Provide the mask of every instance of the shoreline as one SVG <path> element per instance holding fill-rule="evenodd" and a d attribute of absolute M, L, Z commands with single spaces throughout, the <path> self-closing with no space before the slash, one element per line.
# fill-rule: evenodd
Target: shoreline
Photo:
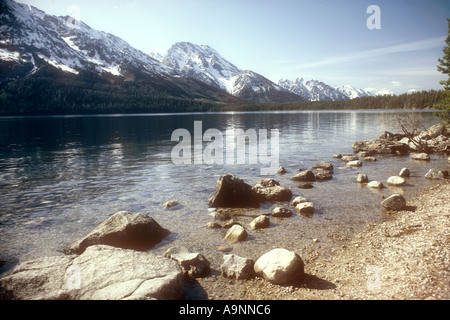
<path fill-rule="evenodd" d="M 432 299 L 445 300 L 450 298 L 450 288 L 447 283 L 450 276 L 450 202 L 448 201 L 450 193 L 450 180 L 444 180 L 421 192 L 409 200 L 407 210 L 389 213 L 389 218 L 382 222 L 368 223 L 364 228 L 329 256 L 304 257 L 306 278 L 304 282 L 296 285 L 284 286 L 273 285 L 260 278 L 236 281 L 224 278 L 216 270 L 207 278 L 197 279 L 189 284 L 191 293 L 185 299 L 203 298 L 213 300 L 401 300 Z M 203 289 L 203 293 L 194 292 Z"/>

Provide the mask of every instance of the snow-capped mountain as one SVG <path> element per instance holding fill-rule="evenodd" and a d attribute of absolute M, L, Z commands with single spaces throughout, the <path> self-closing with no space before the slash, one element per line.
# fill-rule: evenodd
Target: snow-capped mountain
<path fill-rule="evenodd" d="M 279 80 L 278 85 L 310 101 L 327 101 L 346 100 L 360 97 L 369 96 L 370 94 L 362 89 L 356 89 L 349 85 L 338 87 L 337 86 L 333 87 L 317 80 L 306 80 L 302 78 L 298 78 L 293 81 L 285 79 Z"/>
<path fill-rule="evenodd" d="M 158 52 L 147 54 L 131 46 L 123 40 L 111 34 L 95 30 L 81 21 L 75 21 L 70 16 L 60 17 L 52 16 L 34 7 L 18 3 L 12 0 L 0 0 L 0 85 L 35 73 L 44 62 L 66 73 L 77 75 L 82 71 L 96 72 L 105 75 L 111 75 L 128 80 L 134 80 L 136 73 L 144 73 L 153 77 L 160 77 L 160 84 L 153 83 L 157 88 L 149 91 L 160 92 L 170 90 L 171 95 L 177 92 L 183 92 L 182 97 L 192 99 L 190 95 L 184 95 L 186 91 L 195 92 L 197 97 L 205 92 L 213 96 L 214 102 L 220 97 L 230 100 L 226 93 L 243 100 L 277 103 L 300 101 L 320 101 L 349 99 L 366 95 L 364 91 L 350 86 L 332 87 L 320 81 L 299 79 L 293 80 L 280 80 L 277 84 L 253 71 L 241 69 L 221 56 L 217 51 L 206 45 L 198 45 L 187 42 L 180 42 L 173 45 L 165 55 Z M 199 84 L 211 86 L 199 90 Z M 213 90 L 220 91 L 217 95 Z"/>
<path fill-rule="evenodd" d="M 161 61 L 167 66 L 177 71 L 186 77 L 193 78 L 225 91 L 237 97 L 247 100 L 262 102 L 275 102 L 300 101 L 301 98 L 293 94 L 274 83 L 263 76 L 252 71 L 240 69 L 230 62 L 222 57 L 217 51 L 206 45 L 198 45 L 187 42 L 181 42 L 173 45 Z"/>
<path fill-rule="evenodd" d="M 1 0 L 2 6 L 2 12 L 0 16 L 0 58 L 4 61 L 8 61 L 11 68 L 23 70 L 27 68 L 29 73 L 36 70 L 35 58 L 39 58 L 64 71 L 76 74 L 83 69 L 94 69 L 100 72 L 106 72 L 116 75 L 123 75 L 123 69 L 130 67 L 137 68 L 150 74 L 167 75 L 175 75 L 174 71 L 142 52 L 134 48 L 123 40 L 113 35 L 93 29 L 81 21 L 74 22 L 72 17 L 57 17 L 49 15 L 34 7 L 18 3 L 12 0 Z"/>

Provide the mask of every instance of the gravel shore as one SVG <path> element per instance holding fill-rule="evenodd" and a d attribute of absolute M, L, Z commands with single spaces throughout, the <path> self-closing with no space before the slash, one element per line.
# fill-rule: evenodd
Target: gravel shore
<path fill-rule="evenodd" d="M 235 281 L 223 278 L 216 269 L 211 276 L 192 282 L 187 299 L 199 299 L 238 300 L 242 299 L 259 300 L 394 300 L 429 299 L 445 300 L 450 298 L 450 180 L 443 181 L 411 199 L 407 199 L 407 210 L 396 212 L 384 212 L 386 219 L 381 223 L 368 225 L 329 256 L 314 255 L 314 251 L 304 258 L 306 278 L 304 282 L 288 286 L 276 286 L 260 278 L 244 281 Z"/>

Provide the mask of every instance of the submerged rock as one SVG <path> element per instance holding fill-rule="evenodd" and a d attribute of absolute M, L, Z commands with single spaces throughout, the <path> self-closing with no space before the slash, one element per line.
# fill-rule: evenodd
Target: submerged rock
<path fill-rule="evenodd" d="M 100 224 L 91 232 L 88 235 L 63 249 L 64 254 L 82 254 L 86 248 L 93 245 L 103 244 L 126 249 L 131 249 L 144 251 L 149 249 L 159 242 L 171 232 L 163 228 L 152 218 L 146 215 L 123 211 L 115 214 Z"/>

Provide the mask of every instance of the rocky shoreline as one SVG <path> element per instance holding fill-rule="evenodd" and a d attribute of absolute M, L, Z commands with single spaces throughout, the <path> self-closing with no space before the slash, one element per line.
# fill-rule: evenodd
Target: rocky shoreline
<path fill-rule="evenodd" d="M 162 256 L 153 254 L 151 248 L 161 242 L 170 232 L 146 215 L 124 212 L 118 212 L 102 223 L 84 238 L 63 249 L 65 256 L 49 257 L 23 262 L 0 278 L 0 299 L 61 299 L 65 300 L 118 299 L 260 299 L 264 300 L 279 299 L 448 299 L 450 291 L 447 283 L 449 268 L 449 203 L 450 187 L 447 170 L 432 167 L 424 178 L 440 182 L 414 199 L 406 199 L 400 194 L 393 194 L 380 203 L 394 218 L 379 224 L 371 225 L 329 256 L 323 257 L 313 253 L 303 257 L 285 247 L 268 250 L 256 260 L 234 254 L 227 254 L 228 247 L 219 248 L 223 253 L 223 264 L 213 266 L 206 256 L 178 246 L 169 249 Z M 230 244 L 248 241 L 247 227 L 254 230 L 268 228 L 270 224 L 270 216 L 287 218 L 295 213 L 307 216 L 314 213 L 314 204 L 301 196 L 293 199 L 293 192 L 273 179 L 263 179 L 253 187 L 233 175 L 225 175 L 220 178 L 209 202 L 214 221 L 207 224 L 206 228 L 227 230 L 225 238 Z M 417 161 L 429 161 L 428 153 L 449 151 L 450 128 L 437 125 L 413 137 L 385 132 L 381 137 L 370 141 L 357 142 L 352 146 L 355 154 L 333 155 L 347 166 L 363 166 L 363 161 L 376 161 L 376 154 L 409 154 Z M 322 161 L 311 168 L 293 175 L 291 180 L 305 187 L 313 181 L 333 180 L 333 164 Z M 251 211 L 242 207 L 257 208 L 265 201 L 280 204 L 269 214 L 257 214 L 247 226 L 232 218 Z M 387 185 L 403 186 L 410 173 L 408 168 L 403 168 L 399 174 L 388 179 Z M 368 188 L 383 188 L 383 183 L 359 174 L 354 180 Z M 163 204 L 168 210 L 178 205 L 177 200 Z M 286 174 L 285 168 L 279 168 L 279 174 Z"/>

